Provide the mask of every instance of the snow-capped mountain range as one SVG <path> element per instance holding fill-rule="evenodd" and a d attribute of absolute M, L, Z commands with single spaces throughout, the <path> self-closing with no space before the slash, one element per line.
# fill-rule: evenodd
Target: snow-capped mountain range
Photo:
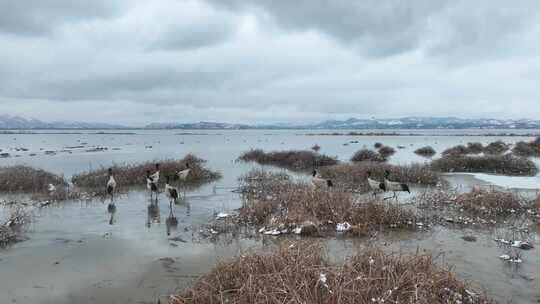
<path fill-rule="evenodd" d="M 213 122 L 181 123 L 154 123 L 137 128 L 158 129 L 273 129 L 345 129 L 540 129 L 540 120 L 522 119 L 470 119 L 451 117 L 406 117 L 402 118 L 364 119 L 352 118 L 345 120 L 329 120 L 318 123 L 293 124 L 289 123 L 261 124 L 244 124 Z M 60 121 L 52 122 L 46 122 L 36 119 L 28 119 L 16 116 L 0 115 L 0 129 L 127 129 L 134 128 L 116 124 Z"/>

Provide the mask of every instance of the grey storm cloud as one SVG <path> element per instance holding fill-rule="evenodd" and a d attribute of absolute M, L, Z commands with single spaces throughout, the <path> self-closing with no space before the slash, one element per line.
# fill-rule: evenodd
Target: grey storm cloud
<path fill-rule="evenodd" d="M 510 4 L 504 1 L 392 0 L 388 1 L 318 0 L 279 1 L 201 0 L 117 1 L 107 0 L 86 1 L 50 0 L 30 1 L 0 0 L 0 114 L 20 114 L 42 118 L 73 118 L 134 123 L 177 120 L 281 121 L 380 116 L 439 115 L 515 117 L 540 115 L 537 84 L 540 76 L 540 3 L 530 0 Z M 40 102 L 49 106 L 49 112 L 38 106 Z M 86 117 L 78 116 L 82 107 Z M 100 109 L 105 105 L 110 109 L 105 112 Z"/>
<path fill-rule="evenodd" d="M 117 13 L 120 8 L 119 4 L 112 1 L 102 0 L 82 1 L 60 0 L 2 0 L 0 3 L 0 10 L 1 14 L 0 23 L 0 31 L 20 35 L 39 35 L 48 34 L 52 32 L 56 26 L 63 24 L 67 24 L 72 21 L 78 21 L 86 19 L 101 18 L 109 17 Z"/>

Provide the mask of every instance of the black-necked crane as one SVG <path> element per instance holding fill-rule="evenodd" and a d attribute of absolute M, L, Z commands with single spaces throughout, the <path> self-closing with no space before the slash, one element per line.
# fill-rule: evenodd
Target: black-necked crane
<path fill-rule="evenodd" d="M 177 178 L 183 181 L 186 180 L 189 175 L 191 171 L 191 169 L 189 163 L 186 163 L 185 165 L 185 169 L 182 170 L 177 172 L 176 177 L 177 175 Z"/>
<path fill-rule="evenodd" d="M 169 198 L 170 206 L 172 208 L 173 203 L 176 204 L 178 200 L 178 190 L 174 187 L 169 184 L 170 178 L 169 180 L 169 176 L 166 176 L 166 183 L 165 188 L 166 194 Z"/>
<path fill-rule="evenodd" d="M 373 191 L 373 195 L 376 196 L 377 192 L 381 192 L 379 191 L 385 192 L 386 190 L 386 186 L 384 182 L 380 182 L 371 178 L 371 171 L 368 171 L 367 174 L 367 178 L 368 184 L 372 191 Z"/>
<path fill-rule="evenodd" d="M 384 183 L 386 188 L 386 191 L 391 191 L 393 192 L 393 196 L 388 198 L 397 198 L 397 196 L 396 192 L 406 192 L 410 193 L 410 189 L 408 185 L 404 183 L 395 182 L 388 180 L 389 174 L 390 176 L 390 171 L 386 170 L 385 173 Z"/>
<path fill-rule="evenodd" d="M 311 181 L 312 185 L 316 188 L 329 188 L 333 187 L 333 183 L 332 180 L 328 179 L 321 178 L 318 173 L 317 170 L 313 170 L 312 175 L 312 179 Z"/>
<path fill-rule="evenodd" d="M 107 183 L 106 186 L 107 193 L 110 197 L 111 198 L 111 202 L 113 202 L 114 194 L 117 184 L 115 179 L 113 175 L 113 171 L 112 168 L 109 168 L 108 171 L 109 178 Z"/>
<path fill-rule="evenodd" d="M 156 193 L 156 198 L 157 200 L 158 190 L 157 183 L 154 179 L 149 170 L 148 169 L 146 176 L 147 188 L 150 192 L 150 198 L 152 199 L 154 193 Z"/>
<path fill-rule="evenodd" d="M 151 175 L 153 180 L 156 185 L 159 183 L 160 175 L 160 165 L 161 164 L 157 163 L 155 165 L 155 172 Z"/>

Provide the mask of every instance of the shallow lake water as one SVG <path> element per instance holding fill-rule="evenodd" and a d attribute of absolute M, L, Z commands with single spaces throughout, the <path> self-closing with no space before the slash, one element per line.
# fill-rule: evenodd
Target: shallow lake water
<path fill-rule="evenodd" d="M 428 161 L 412 152 L 417 148 L 429 145 L 440 151 L 452 146 L 469 142 L 488 143 L 499 139 L 510 143 L 533 138 L 511 136 L 503 137 L 481 136 L 482 132 L 488 133 L 517 132 L 502 130 L 445 130 L 401 131 L 405 134 L 416 132 L 415 136 L 307 136 L 306 133 L 327 133 L 335 131 L 277 130 L 217 130 L 213 131 L 157 130 L 126 130 L 124 134 L 101 134 L 97 131 L 44 131 L 39 134 L 0 134 L 0 148 L 11 156 L 0 160 L 0 166 L 23 164 L 41 168 L 70 177 L 79 172 L 117 163 L 126 163 L 182 157 L 189 152 L 208 160 L 207 167 L 222 173 L 222 179 L 186 193 L 186 202 L 174 207 L 173 211 L 179 221 L 178 229 L 167 236 L 166 218 L 169 214 L 168 201 L 163 194 L 159 200 L 160 218 L 148 221 L 149 198 L 147 192 L 135 190 L 116 198 L 117 211 L 113 225 L 109 225 L 108 205 L 97 200 L 89 202 L 67 202 L 33 210 L 34 218 L 27 234 L 28 240 L 0 251 L 0 303 L 154 303 L 157 298 L 189 285 L 196 277 L 210 270 L 219 260 L 231 257 L 245 250 L 260 250 L 279 242 L 284 238 L 264 237 L 256 239 L 219 239 L 215 242 L 197 238 L 197 230 L 221 211 L 231 212 L 240 206 L 240 197 L 231 191 L 238 186 L 238 178 L 257 165 L 234 162 L 240 153 L 251 148 L 261 148 L 267 150 L 308 149 L 315 144 L 321 145 L 321 152 L 346 161 L 359 149 L 372 147 L 377 141 L 393 147 L 404 146 L 391 158 L 390 163 L 403 164 Z M 524 254 L 524 263 L 518 268 L 507 267 L 498 258 L 502 251 L 492 239 L 497 231 L 467 231 L 435 227 L 427 232 L 386 234 L 376 241 L 394 251 L 414 252 L 418 249 L 443 254 L 443 262 L 453 265 L 461 278 L 475 283 L 501 302 L 530 303 L 540 299 L 540 254 L 534 249 Z M 505 177 L 482 174 L 453 174 L 446 176 L 451 185 L 466 190 L 473 184 L 494 185 L 515 190 L 534 191 L 540 189 L 540 177 Z M 367 244 L 365 239 L 335 238 L 327 241 L 329 250 L 337 261 Z M 460 239 L 466 232 L 478 236 L 478 242 L 469 243 Z M 107 147 L 106 151 L 89 151 L 96 147 Z M 534 245 L 540 246 L 538 236 L 533 236 Z M 1 199 L 11 199 L 16 196 L 3 194 Z M 467 133 L 475 136 L 450 136 Z M 170 236 L 178 237 L 176 241 L 169 241 Z"/>

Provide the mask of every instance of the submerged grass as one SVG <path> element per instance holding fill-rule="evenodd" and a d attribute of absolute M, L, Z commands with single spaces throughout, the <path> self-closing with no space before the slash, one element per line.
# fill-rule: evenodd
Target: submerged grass
<path fill-rule="evenodd" d="M 59 185 L 65 185 L 66 183 L 61 176 L 51 173 L 41 169 L 33 168 L 28 166 L 18 165 L 19 166 L 0 167 L 0 192 L 46 192 L 50 184 L 58 186 Z"/>
<path fill-rule="evenodd" d="M 246 162 L 256 162 L 262 165 L 273 165 L 295 170 L 307 170 L 323 166 L 333 165 L 338 163 L 337 159 L 326 155 L 317 153 L 313 151 L 301 150 L 294 150 L 278 151 L 266 152 L 260 149 L 253 149 L 244 153 L 237 159 Z"/>
<path fill-rule="evenodd" d="M 365 235 L 372 231 L 388 228 L 415 228 L 416 217 L 414 213 L 397 205 L 388 205 L 376 200 L 357 201 L 351 193 L 334 190 L 318 190 L 305 183 L 292 182 L 281 173 L 271 173 L 260 171 L 253 171 L 244 178 L 244 185 L 243 205 L 239 210 L 238 221 L 243 224 L 268 228 L 291 229 L 309 225 L 319 232 L 329 229 L 334 233 L 336 223 L 348 222 L 352 227 L 351 232 L 358 235 Z"/>
<path fill-rule="evenodd" d="M 169 304 L 206 304 L 229 303 L 245 304 L 294 303 L 330 304 L 375 303 L 463 303 L 468 304 L 495 303 L 485 295 L 476 292 L 467 284 L 459 280 L 450 268 L 439 266 L 431 255 L 418 253 L 414 255 L 388 254 L 376 247 L 363 249 L 340 265 L 331 265 L 320 244 L 299 243 L 284 244 L 272 253 L 255 253 L 244 255 L 229 261 L 219 263 L 210 273 L 203 276 L 190 288 L 181 293 L 170 297 Z"/>
<path fill-rule="evenodd" d="M 335 185 L 350 191 L 355 191 L 366 192 L 370 191 L 367 179 L 368 172 L 371 172 L 372 178 L 377 180 L 382 181 L 386 170 L 390 171 L 390 180 L 402 183 L 421 185 L 436 185 L 440 182 L 440 178 L 438 174 L 431 170 L 430 166 L 422 164 L 400 165 L 394 165 L 377 162 L 366 161 L 350 164 L 342 164 L 321 168 L 320 173 L 325 178 L 332 179 Z"/>
<path fill-rule="evenodd" d="M 515 176 L 535 176 L 538 170 L 534 162 L 525 158 L 518 157 L 508 154 L 505 155 L 466 156 L 460 155 L 448 155 L 436 160 L 432 161 L 432 166 L 434 170 L 445 172 L 475 172 L 499 174 Z"/>
<path fill-rule="evenodd" d="M 197 186 L 204 183 L 213 181 L 220 178 L 221 174 L 208 169 L 203 165 L 206 161 L 192 154 L 188 154 L 182 160 L 167 160 L 151 161 L 142 163 L 134 164 L 116 165 L 112 167 L 115 178 L 119 188 L 146 184 L 146 171 L 154 172 L 156 163 L 160 163 L 160 172 L 161 177 L 159 182 L 163 184 L 166 176 L 171 176 L 171 181 L 178 171 L 185 169 L 187 163 L 190 165 L 191 171 L 186 180 L 182 181 L 182 185 L 189 186 Z M 105 191 L 105 186 L 109 178 L 107 172 L 108 168 L 103 167 L 96 170 L 81 173 L 73 176 L 72 180 L 73 184 L 79 187 L 98 189 Z"/>

